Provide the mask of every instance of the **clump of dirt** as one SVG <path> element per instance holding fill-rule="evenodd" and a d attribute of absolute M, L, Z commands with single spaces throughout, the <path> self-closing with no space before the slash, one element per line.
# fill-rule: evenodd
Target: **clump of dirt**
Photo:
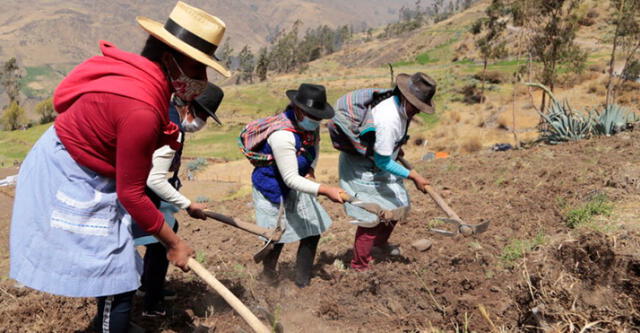
<path fill-rule="evenodd" d="M 578 240 L 573 242 L 562 244 L 556 253 L 556 258 L 562 263 L 565 270 L 571 272 L 582 280 L 591 282 L 593 284 L 606 284 L 615 272 L 611 269 L 616 263 L 616 257 L 612 247 L 612 241 L 602 234 L 598 233 L 593 233 L 582 235 Z"/>
<path fill-rule="evenodd" d="M 629 193 L 640 193 L 640 167 L 636 164 L 632 164 L 628 163 L 617 170 L 613 173 L 606 183 L 607 186 L 620 189 L 624 189 Z"/>
<path fill-rule="evenodd" d="M 563 331 L 571 325 L 583 327 L 591 324 L 594 330 L 605 331 L 623 331 L 640 325 L 640 256 L 636 255 L 638 246 L 636 241 L 631 242 L 625 250 L 624 245 L 617 249 L 613 239 L 599 232 L 591 232 L 580 236 L 577 240 L 562 241 L 558 244 L 554 244 L 532 258 L 524 267 L 525 281 L 519 285 L 515 297 L 519 305 L 520 315 L 520 327 L 529 332 L 548 331 Z M 634 249 L 634 255 L 625 254 L 621 251 Z"/>

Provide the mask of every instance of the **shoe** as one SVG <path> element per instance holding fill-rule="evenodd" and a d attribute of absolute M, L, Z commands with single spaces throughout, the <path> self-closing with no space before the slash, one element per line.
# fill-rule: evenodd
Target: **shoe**
<path fill-rule="evenodd" d="M 166 300 L 174 300 L 178 297 L 176 292 L 169 289 L 163 289 L 162 294 L 163 292 L 163 299 Z M 146 292 L 141 286 L 136 292 L 136 296 L 143 297 L 145 296 Z"/>
<path fill-rule="evenodd" d="M 374 246 L 374 248 L 381 252 L 390 256 L 400 256 L 402 255 L 402 251 L 399 245 L 392 245 L 387 243 L 387 244 L 380 246 Z"/>
<path fill-rule="evenodd" d="M 145 307 L 145 308 L 142 313 L 142 316 L 145 317 L 153 318 L 162 317 L 166 316 L 166 310 L 164 306 L 160 304 L 150 307 Z"/>

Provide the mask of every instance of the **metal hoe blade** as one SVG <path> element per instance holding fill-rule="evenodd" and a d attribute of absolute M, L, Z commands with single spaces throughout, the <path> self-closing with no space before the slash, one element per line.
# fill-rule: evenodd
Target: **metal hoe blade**
<path fill-rule="evenodd" d="M 442 222 L 446 224 L 450 224 L 455 225 L 455 229 L 453 231 L 435 228 L 431 228 L 430 231 L 436 233 L 446 236 L 452 237 L 461 234 L 465 237 L 479 234 L 484 232 L 489 228 L 490 221 L 487 221 L 480 224 L 474 225 L 467 224 L 460 220 L 451 218 L 436 218 L 435 220 Z"/>
<path fill-rule="evenodd" d="M 284 210 L 285 210 L 283 201 L 281 201 L 277 217 L 277 226 L 269 239 L 266 241 L 264 246 L 253 256 L 254 262 L 258 263 L 262 261 L 267 254 L 274 248 L 273 241 L 279 241 L 283 233 L 286 226 L 286 222 L 284 218 Z"/>

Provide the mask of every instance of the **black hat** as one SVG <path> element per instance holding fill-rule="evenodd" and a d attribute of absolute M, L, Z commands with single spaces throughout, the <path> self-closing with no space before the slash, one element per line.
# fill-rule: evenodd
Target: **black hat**
<path fill-rule="evenodd" d="M 328 119 L 333 118 L 335 112 L 331 105 L 327 103 L 326 91 L 324 86 L 304 83 L 300 85 L 298 90 L 290 90 L 286 91 L 286 95 L 291 101 L 294 104 L 304 111 L 307 114 L 319 119 Z"/>
<path fill-rule="evenodd" d="M 435 108 L 432 99 L 436 91 L 436 82 L 426 74 L 418 72 L 410 76 L 406 74 L 399 74 L 396 79 L 397 85 L 401 93 L 408 101 L 422 112 L 430 114 L 435 113 Z"/>
<path fill-rule="evenodd" d="M 203 112 L 207 114 L 219 124 L 222 125 L 221 121 L 218 118 L 215 114 L 224 96 L 224 94 L 221 88 L 211 83 L 208 83 L 207 87 L 202 94 L 198 95 L 194 100 L 192 104 L 196 111 Z"/>

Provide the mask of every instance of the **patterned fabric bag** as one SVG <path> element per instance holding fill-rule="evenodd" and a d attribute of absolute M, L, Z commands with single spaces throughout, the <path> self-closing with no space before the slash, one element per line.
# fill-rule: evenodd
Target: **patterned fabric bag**
<path fill-rule="evenodd" d="M 243 155 L 255 166 L 266 166 L 274 163 L 273 155 L 260 152 L 262 147 L 270 135 L 275 132 L 281 130 L 285 130 L 294 132 L 298 132 L 285 112 L 279 114 L 259 119 L 249 123 L 245 127 L 241 132 L 238 140 L 238 144 Z M 303 147 L 308 146 L 313 146 L 315 143 L 317 131 L 315 132 L 301 132 L 303 143 Z M 306 150 L 302 149 L 298 154 L 304 154 Z"/>
<path fill-rule="evenodd" d="M 372 104 L 377 97 L 390 91 L 391 90 L 381 89 L 367 88 L 353 91 L 339 98 L 336 103 L 336 112 L 334 117 L 329 121 L 327 125 L 332 142 L 334 148 L 349 153 L 369 156 L 373 154 L 373 144 L 375 140 L 375 131 L 374 122 L 370 111 Z"/>

